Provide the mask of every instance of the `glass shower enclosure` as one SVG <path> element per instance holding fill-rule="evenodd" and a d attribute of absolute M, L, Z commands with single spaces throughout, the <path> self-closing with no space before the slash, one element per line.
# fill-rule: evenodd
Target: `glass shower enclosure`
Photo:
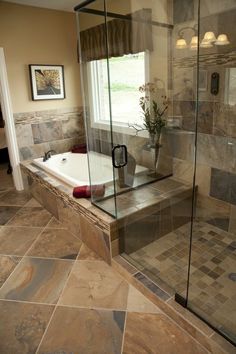
<path fill-rule="evenodd" d="M 233 27 L 236 17 L 236 1 L 229 1 L 223 6 L 221 0 L 88 0 L 77 6 L 79 59 L 81 68 L 90 180 L 92 191 L 92 203 L 116 219 L 120 226 L 118 252 L 167 293 L 174 296 L 177 301 L 195 313 L 231 342 L 236 343 L 236 251 L 236 191 L 235 149 L 236 145 L 236 98 L 236 38 Z"/>

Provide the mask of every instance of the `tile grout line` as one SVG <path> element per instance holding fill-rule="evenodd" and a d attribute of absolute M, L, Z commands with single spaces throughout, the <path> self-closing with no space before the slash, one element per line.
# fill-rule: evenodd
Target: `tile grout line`
<path fill-rule="evenodd" d="M 128 315 L 126 310 L 125 315 L 125 317 L 124 326 L 122 340 L 121 350 L 121 354 L 123 353 L 124 347 L 125 338 L 126 328 L 127 317 Z"/>
<path fill-rule="evenodd" d="M 27 257 L 27 255 L 29 252 L 33 247 L 38 240 L 39 238 L 45 230 L 47 226 L 50 222 L 52 218 L 52 216 L 50 219 L 44 227 L 43 226 L 41 231 L 35 239 L 24 255 L 23 258 L 26 257 Z M 52 215 L 51 212 L 50 214 Z M 39 258 L 41 257 L 36 257 Z"/>
<path fill-rule="evenodd" d="M 18 267 L 23 260 L 26 254 L 38 238 L 42 233 L 44 231 L 45 227 L 44 227 L 36 238 L 32 245 L 30 247 L 22 257 L 22 259 L 20 261 L 11 273 L 4 282 L 0 288 L 0 292 L 1 291 L 3 287 L 6 283 L 12 276 L 18 268 Z M 48 223 L 47 224 L 49 223 L 51 219 L 50 219 Z M 19 257 L 21 257 L 20 255 Z"/>
<path fill-rule="evenodd" d="M 54 315 L 55 311 L 57 310 L 60 299 L 63 294 L 66 287 L 68 283 L 70 277 L 75 266 L 76 262 L 76 260 L 72 261 L 74 262 L 69 273 L 66 281 L 56 303 L 55 302 L 55 307 L 52 313 L 51 318 L 50 318 L 48 323 L 46 327 L 42 337 L 40 341 L 36 351 L 35 354 L 37 354 L 42 344 L 48 330 Z"/>
<path fill-rule="evenodd" d="M 64 308 L 83 309 L 88 310 L 92 310 L 112 312 L 112 311 L 121 312 L 125 312 L 127 310 L 123 309 L 115 308 L 95 307 L 97 306 L 92 307 L 92 306 L 90 307 L 74 305 L 59 304 L 51 303 L 45 303 L 32 301 L 28 301 L 9 299 L 0 299 L 0 302 L 10 302 L 26 304 L 30 304 L 44 306 L 51 306 L 60 308 L 64 307 Z M 135 311 L 127 311 L 127 312 L 134 312 Z"/>

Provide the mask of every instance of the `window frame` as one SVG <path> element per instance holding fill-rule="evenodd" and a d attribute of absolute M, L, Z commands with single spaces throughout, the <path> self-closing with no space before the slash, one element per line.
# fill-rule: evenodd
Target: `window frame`
<path fill-rule="evenodd" d="M 87 65 L 88 89 L 89 95 L 90 119 L 91 128 L 106 130 L 111 130 L 111 123 L 112 125 L 112 130 L 116 132 L 125 133 L 129 135 L 135 135 L 135 130 L 128 127 L 128 123 L 125 123 L 112 120 L 112 123 L 109 118 L 109 120 L 95 119 L 100 116 L 101 108 L 101 91 L 99 88 L 99 77 L 98 60 L 93 62 L 88 62 Z M 148 49 L 144 53 L 144 64 L 145 82 L 149 82 L 149 67 L 150 55 Z M 139 136 L 145 137 L 149 136 L 146 131 L 139 132 Z"/>

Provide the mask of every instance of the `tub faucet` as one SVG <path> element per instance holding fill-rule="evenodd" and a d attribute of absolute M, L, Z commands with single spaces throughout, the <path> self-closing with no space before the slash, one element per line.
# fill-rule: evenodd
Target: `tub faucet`
<path fill-rule="evenodd" d="M 43 162 L 45 162 L 51 157 L 52 153 L 56 153 L 56 151 L 54 150 L 50 150 L 46 152 L 45 153 L 43 158 Z"/>

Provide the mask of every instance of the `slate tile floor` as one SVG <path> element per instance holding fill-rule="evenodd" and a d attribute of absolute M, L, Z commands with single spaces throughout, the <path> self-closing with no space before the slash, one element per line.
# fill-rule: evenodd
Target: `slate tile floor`
<path fill-rule="evenodd" d="M 189 302 L 189 306 L 204 318 L 208 320 L 214 325 L 233 337 L 236 332 L 236 325 L 235 321 L 236 315 L 236 282 L 229 278 L 230 273 L 235 273 L 236 269 L 236 235 L 224 231 L 214 226 L 202 221 L 194 222 L 193 232 L 191 264 L 190 273 Z M 189 247 L 190 224 L 186 224 L 137 251 L 129 255 L 131 263 L 133 259 L 137 267 L 142 267 L 142 272 L 146 274 L 157 283 L 171 287 L 175 291 L 185 297 L 186 293 Z"/>
<path fill-rule="evenodd" d="M 0 220 L 0 279 L 1 283 L 0 294 L 0 354 L 31 354 L 35 353 L 46 354 L 70 354 L 110 354 L 114 353 L 141 354 L 149 353 L 172 354 L 204 354 L 208 352 L 183 330 L 172 321 L 138 291 L 130 285 L 85 245 L 61 226 L 59 222 L 55 219 L 35 201 L 13 190 L 7 193 L 9 198 L 0 197 L 0 203 L 5 209 L 6 218 Z M 18 209 L 14 205 L 14 195 Z"/>

